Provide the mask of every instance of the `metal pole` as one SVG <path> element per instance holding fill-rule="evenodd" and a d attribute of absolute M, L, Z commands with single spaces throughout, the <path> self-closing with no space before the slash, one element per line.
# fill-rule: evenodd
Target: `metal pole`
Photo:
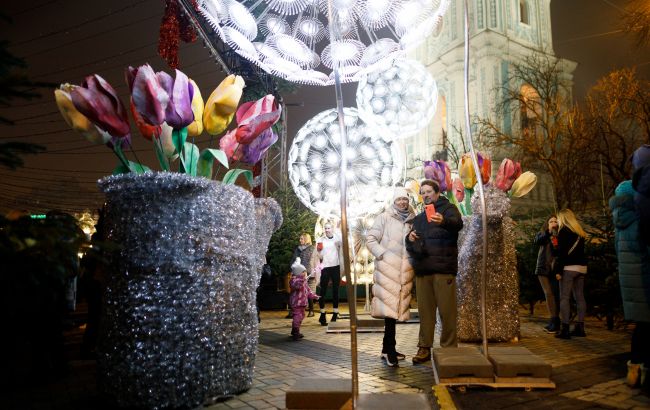
<path fill-rule="evenodd" d="M 482 234 L 483 243 L 482 250 L 480 299 L 481 305 L 481 324 L 483 353 L 485 357 L 488 357 L 487 329 L 486 316 L 486 275 L 487 253 L 487 219 L 483 186 L 480 169 L 475 151 L 473 146 L 471 128 L 469 109 L 469 23 L 468 0 L 464 0 L 464 7 L 465 42 L 464 51 L 464 93 L 465 123 L 467 138 L 467 143 L 469 147 L 475 173 L 477 177 L 477 182 L 479 198 L 481 206 Z"/>
<path fill-rule="evenodd" d="M 334 59 L 333 64 L 334 79 L 340 136 L 340 148 L 341 164 L 339 176 L 340 188 L 341 226 L 343 260 L 343 264 L 342 268 L 347 278 L 346 283 L 350 316 L 351 354 L 352 402 L 352 408 L 356 410 L 359 392 L 358 385 L 357 352 L 357 328 L 356 305 L 356 297 L 352 283 L 350 268 L 350 258 L 348 234 L 347 213 L 347 136 L 344 119 L 343 98 L 339 70 L 339 62 Z M 339 32 L 338 21 L 333 12 L 332 0 L 328 0 L 328 17 L 330 37 L 330 44 L 334 44 L 341 37 Z"/>

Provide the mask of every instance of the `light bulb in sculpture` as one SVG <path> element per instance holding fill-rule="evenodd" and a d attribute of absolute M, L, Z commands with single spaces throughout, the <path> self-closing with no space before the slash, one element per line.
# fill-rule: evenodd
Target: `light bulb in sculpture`
<path fill-rule="evenodd" d="M 451 0 L 331 0 L 331 6 L 336 26 L 331 28 L 342 38 L 333 44 L 324 40 L 329 37 L 328 0 L 264 0 L 250 1 L 220 0 L 197 0 L 198 10 L 215 31 L 219 38 L 226 43 L 236 52 L 269 73 L 293 82 L 320 85 L 334 85 L 333 64 L 340 62 L 340 78 L 343 83 L 358 81 L 361 69 L 369 67 L 383 59 L 392 59 L 417 45 L 442 24 L 442 18 Z M 260 44 L 276 49 L 277 56 L 269 57 L 269 53 Z"/>
<path fill-rule="evenodd" d="M 290 148 L 288 166 L 290 182 L 299 199 L 310 209 L 320 215 L 340 215 L 339 175 L 340 171 L 340 139 L 338 125 L 338 114 L 334 108 L 320 113 L 310 120 L 299 130 Z M 344 108 L 344 115 L 346 128 L 350 136 L 347 148 L 350 152 L 358 152 L 360 155 L 350 155 L 346 178 L 348 182 L 348 215 L 352 217 L 381 212 L 386 198 L 391 196 L 393 187 L 400 177 L 402 163 L 399 150 L 396 144 L 378 129 L 361 121 L 355 108 Z"/>
<path fill-rule="evenodd" d="M 417 61 L 411 60 L 396 59 L 378 64 L 371 69 L 363 72 L 359 81 L 356 97 L 359 114 L 364 120 L 390 132 L 394 137 L 399 138 L 415 134 L 428 125 L 436 110 L 438 94 L 436 83 L 426 68 Z"/>

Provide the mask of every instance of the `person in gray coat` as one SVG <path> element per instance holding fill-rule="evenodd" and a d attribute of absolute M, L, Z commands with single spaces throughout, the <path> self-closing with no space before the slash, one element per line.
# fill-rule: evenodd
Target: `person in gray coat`
<path fill-rule="evenodd" d="M 415 215 L 409 204 L 408 193 L 404 187 L 396 187 L 394 192 L 392 205 L 383 213 L 377 217 L 367 236 L 367 247 L 375 259 L 375 271 L 373 277 L 373 298 L 371 304 L 371 315 L 376 318 L 385 318 L 385 328 L 381 357 L 391 367 L 398 367 L 398 360 L 405 360 L 405 355 L 396 351 L 396 320 L 406 321 L 410 315 L 411 290 L 413 285 L 414 271 L 408 259 L 408 255 L 405 248 L 405 237 L 411 230 L 411 223 Z"/>

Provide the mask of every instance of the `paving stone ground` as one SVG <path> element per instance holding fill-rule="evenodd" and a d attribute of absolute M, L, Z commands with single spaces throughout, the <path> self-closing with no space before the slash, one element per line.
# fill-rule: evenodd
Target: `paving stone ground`
<path fill-rule="evenodd" d="M 650 409 L 650 399 L 647 392 L 630 388 L 625 383 L 627 354 L 629 350 L 630 330 L 622 327 L 611 331 L 607 330 L 604 322 L 590 317 L 586 324 L 587 338 L 557 339 L 541 330 L 546 320 L 540 316 L 532 316 L 521 310 L 521 338 L 517 345 L 526 347 L 553 366 L 552 379 L 558 387 L 552 390 L 541 390 L 468 388 L 465 392 L 450 389 L 451 396 L 456 407 L 462 409 L 570 409 L 597 408 Z M 318 315 L 305 319 L 301 330 L 305 338 L 296 342 L 290 340 L 291 320 L 284 318 L 286 312 L 273 311 L 261 313 L 259 348 L 253 385 L 250 390 L 238 396 L 207 406 L 209 410 L 224 409 L 281 409 L 285 407 L 285 393 L 296 380 L 302 378 L 350 378 L 350 337 L 348 333 L 330 334 L 317 321 Z M 432 392 L 434 381 L 431 363 L 414 366 L 410 360 L 417 349 L 418 323 L 397 325 L 397 349 L 407 355 L 407 360 L 400 362 L 400 368 L 388 368 L 379 357 L 383 333 L 358 333 L 358 366 L 360 392 L 365 393 L 397 393 L 420 392 L 428 394 L 433 408 L 438 407 Z M 98 395 L 94 377 L 95 361 L 73 360 L 70 364 L 70 372 L 65 378 L 42 386 L 33 386 L 3 395 L 0 404 L 1 409 L 101 409 L 110 408 Z M 68 346 L 74 348 L 79 341 L 80 331 L 68 334 Z"/>

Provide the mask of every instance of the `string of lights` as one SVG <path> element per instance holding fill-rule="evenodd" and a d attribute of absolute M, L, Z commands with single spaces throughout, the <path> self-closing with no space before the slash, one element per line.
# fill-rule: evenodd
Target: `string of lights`
<path fill-rule="evenodd" d="M 64 192 L 73 193 L 86 193 L 95 195 L 96 194 L 102 194 L 97 191 L 92 191 L 83 189 L 83 187 L 79 187 L 79 189 L 66 189 L 65 187 L 61 187 L 41 186 L 43 185 L 36 186 L 32 185 L 28 186 L 14 184 L 4 181 L 0 181 L 0 185 L 5 186 L 22 189 L 35 190 L 38 192 L 47 192 L 60 193 Z"/>
<path fill-rule="evenodd" d="M 96 184 L 97 179 L 89 178 L 85 178 L 81 179 L 75 176 L 71 176 L 63 177 L 54 175 L 44 174 L 39 174 L 29 173 L 30 176 L 18 175 L 16 173 L 10 174 L 12 175 L 5 174 L 1 176 L 3 180 L 22 180 L 44 182 L 66 182 L 84 184 Z M 39 175 L 45 178 L 33 178 Z"/>
<path fill-rule="evenodd" d="M 12 44 L 12 47 L 16 47 L 46 38 L 60 34 L 68 34 L 77 30 L 89 24 L 94 23 L 115 15 L 152 0 L 142 0 L 128 5 L 122 8 L 81 22 L 77 22 L 73 25 L 41 34 L 37 36 L 21 41 Z"/>
<path fill-rule="evenodd" d="M 57 2 L 60 0 L 52 0 L 46 2 L 20 11 L 12 14 L 14 17 L 17 16 L 28 13 L 30 13 L 38 9 L 49 5 Z"/>
<path fill-rule="evenodd" d="M 78 39 L 52 47 L 50 47 L 45 50 L 41 50 L 24 56 L 20 56 L 20 58 L 25 59 L 38 55 L 41 55 L 72 45 L 107 34 L 132 26 L 140 24 L 144 22 L 155 18 L 160 19 L 162 16 L 162 14 L 157 14 L 152 16 L 147 17 L 128 23 L 124 24 L 120 26 L 114 27 L 109 30 L 105 30 L 83 38 Z"/>

